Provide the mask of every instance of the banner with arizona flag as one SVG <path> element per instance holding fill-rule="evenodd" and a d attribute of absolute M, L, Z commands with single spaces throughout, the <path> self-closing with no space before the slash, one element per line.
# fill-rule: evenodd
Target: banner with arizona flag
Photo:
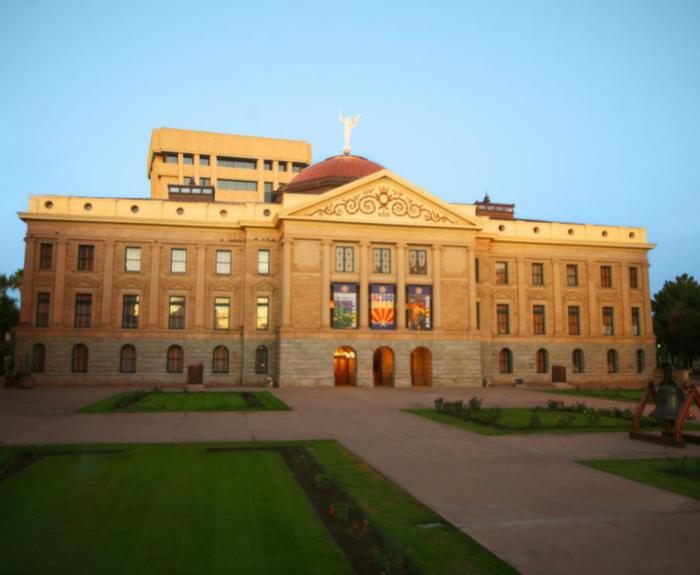
<path fill-rule="evenodd" d="M 391 330 L 395 329 L 395 286 L 390 284 L 372 284 L 370 287 L 370 325 L 371 329 L 380 330 Z"/>

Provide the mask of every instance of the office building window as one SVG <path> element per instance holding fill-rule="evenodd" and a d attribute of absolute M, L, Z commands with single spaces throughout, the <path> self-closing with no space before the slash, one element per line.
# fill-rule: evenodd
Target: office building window
<path fill-rule="evenodd" d="M 84 373 L 88 371 L 88 348 L 83 344 L 78 344 L 72 347 L 72 351 L 71 372 Z"/>
<path fill-rule="evenodd" d="M 612 287 L 612 267 L 605 265 L 606 266 L 601 266 L 600 270 L 601 274 L 601 287 L 607 288 Z"/>
<path fill-rule="evenodd" d="M 496 262 L 495 264 L 496 280 L 496 284 L 508 284 L 508 262 Z"/>
<path fill-rule="evenodd" d="M 231 275 L 232 259 L 232 252 L 227 250 L 216 250 L 216 275 Z"/>
<path fill-rule="evenodd" d="M 214 297 L 214 328 L 218 330 L 228 330 L 230 327 L 230 298 L 226 297 Z"/>
<path fill-rule="evenodd" d="M 185 329 L 185 312 L 186 300 L 185 296 L 169 296 L 168 325 L 169 329 Z"/>
<path fill-rule="evenodd" d="M 270 250 L 266 249 L 259 249 L 257 255 L 257 271 L 259 275 L 270 275 Z"/>
<path fill-rule="evenodd" d="M 217 156 L 217 166 L 225 168 L 252 169 L 257 169 L 257 161 L 254 159 L 241 158 L 231 157 Z"/>
<path fill-rule="evenodd" d="M 272 160 L 264 160 L 264 170 L 267 171 L 272 171 L 273 169 L 273 164 Z"/>
<path fill-rule="evenodd" d="M 166 371 L 169 373 L 182 373 L 184 368 L 184 353 L 182 348 L 176 344 L 168 348 L 167 352 Z"/>
<path fill-rule="evenodd" d="M 164 163 L 169 164 L 177 164 L 178 162 L 178 154 L 176 153 L 169 153 L 167 152 L 163 154 Z"/>
<path fill-rule="evenodd" d="M 497 334 L 509 334 L 509 304 L 497 304 L 496 308 L 497 314 Z"/>
<path fill-rule="evenodd" d="M 183 154 L 183 164 L 188 165 L 193 165 L 194 163 L 194 158 L 193 154 Z"/>
<path fill-rule="evenodd" d="M 638 267 L 629 267 L 629 279 L 630 289 L 638 289 L 639 285 L 638 278 Z"/>
<path fill-rule="evenodd" d="M 305 168 L 305 164 L 301 163 L 292 163 L 292 173 L 299 173 Z"/>
<path fill-rule="evenodd" d="M 287 170 L 287 162 L 279 161 L 278 164 L 278 170 L 281 172 L 286 172 Z"/>
<path fill-rule="evenodd" d="M 264 202 L 268 203 L 272 203 L 273 197 L 273 183 L 271 182 L 264 182 Z"/>
<path fill-rule="evenodd" d="M 335 246 L 335 272 L 354 272 L 354 248 L 349 246 Z"/>
<path fill-rule="evenodd" d="M 120 372 L 125 373 L 132 373 L 136 372 L 136 348 L 132 345 L 128 344 L 123 346 L 120 351 Z"/>
<path fill-rule="evenodd" d="M 603 335 L 608 336 L 614 335 L 614 312 L 612 307 L 602 307 L 602 315 Z"/>
<path fill-rule="evenodd" d="M 636 352 L 636 369 L 637 373 L 643 373 L 645 369 L 645 351 L 639 348 Z"/>
<path fill-rule="evenodd" d="M 221 345 L 214 348 L 213 353 L 212 373 L 229 373 L 229 352 L 226 346 Z"/>
<path fill-rule="evenodd" d="M 202 186 L 210 186 L 211 184 L 211 179 L 208 177 L 200 177 L 199 181 L 199 185 Z"/>
<path fill-rule="evenodd" d="M 94 245 L 78 245 L 78 254 L 77 267 L 78 271 L 94 271 Z"/>
<path fill-rule="evenodd" d="M 122 317 L 122 328 L 127 329 L 137 329 L 139 326 L 140 304 L 140 299 L 139 295 L 131 294 L 127 294 L 123 296 Z"/>
<path fill-rule="evenodd" d="M 208 155 L 201 155 L 200 154 L 199 159 L 200 166 L 209 166 L 210 164 L 210 156 Z"/>
<path fill-rule="evenodd" d="M 391 273 L 391 249 L 387 248 L 373 248 L 372 253 L 372 273 L 381 274 L 387 274 Z"/>
<path fill-rule="evenodd" d="M 607 353 L 607 369 L 608 373 L 616 373 L 619 371 L 618 358 L 618 354 L 616 350 L 610 349 Z"/>
<path fill-rule="evenodd" d="M 39 269 L 44 270 L 52 270 L 53 250 L 53 244 L 49 243 L 41 243 L 40 246 Z"/>
<path fill-rule="evenodd" d="M 240 191 L 257 191 L 257 182 L 255 181 L 236 180 L 230 179 L 221 179 L 220 177 L 217 181 L 217 187 L 221 189 L 226 189 Z"/>
<path fill-rule="evenodd" d="M 545 305 L 533 305 L 532 311 L 533 315 L 533 333 L 536 335 L 544 335 L 546 330 L 545 325 Z"/>
<path fill-rule="evenodd" d="M 569 335 L 580 335 L 580 310 L 579 306 L 568 306 L 568 331 Z"/>
<path fill-rule="evenodd" d="M 40 343 L 38 343 L 33 346 L 32 353 L 32 361 L 31 368 L 33 372 L 38 373 L 44 373 L 45 369 L 46 349 L 44 345 Z"/>
<path fill-rule="evenodd" d="M 634 306 L 631 310 L 632 328 L 632 332 L 634 336 L 640 336 L 641 334 L 640 308 Z"/>
<path fill-rule="evenodd" d="M 544 349 L 539 349 L 536 353 L 536 372 L 541 374 L 548 373 L 548 352 Z"/>
<path fill-rule="evenodd" d="M 511 350 L 507 348 L 505 348 L 499 351 L 499 373 L 512 373 L 513 369 L 513 358 Z"/>
<path fill-rule="evenodd" d="M 48 292 L 39 292 L 37 295 L 36 320 L 36 327 L 48 327 L 49 323 L 50 295 Z"/>
<path fill-rule="evenodd" d="M 267 330 L 269 326 L 269 297 L 261 296 L 256 298 L 256 330 Z"/>
<path fill-rule="evenodd" d="M 179 248 L 172 248 L 171 251 L 170 265 L 170 269 L 171 273 L 187 273 L 187 249 Z"/>
<path fill-rule="evenodd" d="M 196 185 L 195 184 L 195 178 L 192 176 L 183 176 L 183 185 L 190 186 Z"/>
<path fill-rule="evenodd" d="M 76 294 L 75 305 L 75 311 L 74 326 L 77 328 L 85 328 L 91 326 L 92 308 L 92 294 Z"/>
<path fill-rule="evenodd" d="M 423 249 L 409 249 L 409 275 L 427 275 L 427 250 Z"/>
<path fill-rule="evenodd" d="M 532 263 L 532 286 L 540 286 L 544 285 L 544 265 L 541 263 Z"/>
<path fill-rule="evenodd" d="M 566 268 L 567 278 L 567 287 L 578 287 L 579 283 L 578 272 L 578 265 L 574 264 L 567 264 Z"/>
<path fill-rule="evenodd" d="M 580 349 L 575 349 L 572 353 L 573 373 L 584 373 L 585 369 L 584 358 L 584 352 Z"/>
<path fill-rule="evenodd" d="M 255 374 L 268 374 L 268 351 L 267 347 L 263 346 L 257 346 L 255 354 Z"/>
<path fill-rule="evenodd" d="M 141 259 L 142 251 L 140 247 L 126 247 L 125 250 L 125 272 L 141 272 Z"/>

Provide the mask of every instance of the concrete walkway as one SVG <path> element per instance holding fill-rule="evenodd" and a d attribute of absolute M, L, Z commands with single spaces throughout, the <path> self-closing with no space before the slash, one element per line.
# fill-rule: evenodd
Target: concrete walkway
<path fill-rule="evenodd" d="M 181 442 L 201 441 L 334 438 L 465 532 L 526 574 L 654 573 L 667 569 L 675 575 L 700 573 L 700 502 L 585 467 L 575 459 L 626 457 L 700 456 L 700 446 L 681 450 L 628 440 L 624 433 L 487 437 L 446 426 L 400 411 L 404 408 L 430 406 L 437 396 L 467 399 L 475 394 L 485 398 L 485 404 L 505 407 L 544 404 L 549 395 L 518 389 L 439 390 L 359 389 L 281 389 L 274 392 L 295 409 L 291 412 L 75 415 L 75 408 L 115 392 L 111 389 L 72 389 L 0 390 L 0 443 Z M 584 400 L 591 405 L 611 405 L 609 400 Z M 570 403 L 577 399 L 552 396 Z"/>

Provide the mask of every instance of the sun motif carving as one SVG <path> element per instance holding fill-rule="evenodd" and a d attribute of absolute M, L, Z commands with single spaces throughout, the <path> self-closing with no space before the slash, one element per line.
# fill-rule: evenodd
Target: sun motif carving
<path fill-rule="evenodd" d="M 454 220 L 386 186 L 382 186 L 377 189 L 372 188 L 317 209 L 308 215 L 313 216 L 337 216 L 363 214 L 368 215 L 376 215 L 382 218 L 387 218 L 391 216 L 400 217 L 405 217 L 422 220 L 426 222 L 457 224 Z"/>

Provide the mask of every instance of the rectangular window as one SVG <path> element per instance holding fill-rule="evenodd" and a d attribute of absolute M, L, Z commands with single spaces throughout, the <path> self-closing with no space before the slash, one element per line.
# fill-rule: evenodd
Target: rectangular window
<path fill-rule="evenodd" d="M 579 283 L 578 276 L 578 266 L 575 264 L 567 264 L 566 268 L 567 276 L 567 287 L 578 287 Z"/>
<path fill-rule="evenodd" d="M 253 159 L 231 157 L 217 156 L 217 166 L 225 168 L 254 169 L 253 170 L 257 168 L 257 160 Z"/>
<path fill-rule="evenodd" d="M 226 189 L 240 191 L 257 191 L 257 182 L 255 181 L 236 180 L 228 179 L 223 179 L 219 178 L 221 179 L 217 179 L 217 186 L 221 189 Z"/>
<path fill-rule="evenodd" d="M 568 331 L 569 335 L 580 335 L 580 310 L 579 306 L 568 306 Z"/>
<path fill-rule="evenodd" d="M 305 168 L 305 164 L 301 163 L 292 163 L 292 172 L 295 173 L 299 173 Z"/>
<path fill-rule="evenodd" d="M 287 170 L 287 162 L 279 161 L 278 164 L 278 170 L 281 172 L 286 172 Z"/>
<path fill-rule="evenodd" d="M 270 275 L 270 250 L 266 249 L 262 249 L 258 250 L 257 259 L 257 271 L 259 275 Z"/>
<path fill-rule="evenodd" d="M 211 179 L 208 177 L 200 177 L 199 185 L 202 186 L 210 186 L 211 184 Z"/>
<path fill-rule="evenodd" d="M 171 248 L 171 260 L 170 265 L 171 273 L 187 273 L 187 249 L 179 248 Z"/>
<path fill-rule="evenodd" d="M 141 258 L 142 252 L 140 247 L 125 247 L 125 272 L 141 272 Z"/>
<path fill-rule="evenodd" d="M 634 306 L 631 310 L 632 328 L 632 332 L 634 336 L 640 336 L 641 334 L 640 308 Z"/>
<path fill-rule="evenodd" d="M 36 322 L 36 327 L 48 327 L 49 323 L 50 295 L 50 293 L 44 292 L 39 292 L 37 295 Z"/>
<path fill-rule="evenodd" d="M 480 302 L 476 302 L 476 329 L 479 330 L 481 329 L 481 317 L 480 308 L 481 310 Z"/>
<path fill-rule="evenodd" d="M 480 265 L 479 258 L 475 258 L 475 271 L 474 269 L 475 277 L 475 282 L 480 282 Z"/>
<path fill-rule="evenodd" d="M 269 327 L 269 298 L 265 296 L 261 296 L 256 298 L 256 330 L 267 330 Z"/>
<path fill-rule="evenodd" d="M 540 286 L 544 285 L 544 265 L 541 263 L 532 263 L 532 286 Z"/>
<path fill-rule="evenodd" d="M 272 171 L 273 169 L 273 164 L 272 160 L 264 160 L 264 170 L 268 171 Z"/>
<path fill-rule="evenodd" d="M 214 297 L 214 328 L 218 330 L 228 330 L 230 327 L 230 298 L 226 297 Z"/>
<path fill-rule="evenodd" d="M 271 182 L 264 182 L 264 202 L 269 203 L 271 203 L 273 198 L 273 183 Z"/>
<path fill-rule="evenodd" d="M 52 270 L 53 248 L 53 244 L 49 243 L 41 243 L 40 246 L 39 269 L 44 270 Z"/>
<path fill-rule="evenodd" d="M 210 164 L 210 156 L 208 155 L 201 155 L 200 154 L 199 159 L 200 166 L 209 166 Z"/>
<path fill-rule="evenodd" d="M 603 335 L 610 336 L 614 335 L 614 313 L 612 307 L 602 307 L 602 315 Z"/>
<path fill-rule="evenodd" d="M 497 334 L 509 334 L 509 304 L 497 304 L 496 308 L 497 316 Z"/>
<path fill-rule="evenodd" d="M 94 271 L 94 245 L 78 245 L 78 256 L 77 267 L 78 271 Z"/>
<path fill-rule="evenodd" d="M 216 250 L 216 275 L 231 275 L 232 259 L 232 255 L 231 251 L 225 250 Z"/>
<path fill-rule="evenodd" d="M 183 185 L 187 186 L 191 186 L 195 185 L 195 178 L 192 176 L 183 176 Z"/>
<path fill-rule="evenodd" d="M 387 248 L 373 248 L 372 253 L 372 273 L 381 274 L 387 274 L 391 273 L 391 249 Z"/>
<path fill-rule="evenodd" d="M 409 285 L 406 289 L 406 325 L 409 330 L 418 330 L 420 331 L 432 329 L 432 287 L 423 285 L 419 286 L 413 286 Z"/>
<path fill-rule="evenodd" d="M 629 267 L 629 284 L 630 289 L 638 289 L 639 285 L 638 278 L 638 267 Z"/>
<path fill-rule="evenodd" d="M 370 287 L 370 328 L 376 330 L 392 330 L 396 328 L 395 319 L 395 286 L 390 284 L 372 284 Z"/>
<path fill-rule="evenodd" d="M 508 262 L 496 262 L 495 264 L 496 280 L 496 284 L 508 284 Z"/>
<path fill-rule="evenodd" d="M 354 272 L 354 248 L 349 246 L 335 246 L 335 272 Z"/>
<path fill-rule="evenodd" d="M 354 329 L 358 327 L 358 307 L 357 303 L 358 287 L 356 284 L 333 283 L 331 287 L 333 296 L 331 324 L 334 329 Z"/>
<path fill-rule="evenodd" d="M 136 329 L 139 327 L 140 299 L 139 295 L 129 294 L 123 295 L 122 320 L 122 328 L 127 329 Z"/>
<path fill-rule="evenodd" d="M 169 296 L 168 325 L 169 329 L 185 329 L 185 310 L 186 300 L 185 296 Z"/>
<path fill-rule="evenodd" d="M 188 165 L 193 165 L 194 163 L 194 156 L 191 154 L 183 154 L 183 164 Z"/>
<path fill-rule="evenodd" d="M 91 326 L 92 308 L 92 294 L 76 294 L 75 305 L 75 311 L 74 326 L 77 328 L 86 328 Z"/>
<path fill-rule="evenodd" d="M 607 288 L 612 287 L 612 270 L 611 266 L 601 266 L 600 270 L 601 272 L 601 287 Z"/>
<path fill-rule="evenodd" d="M 546 331 L 545 324 L 545 305 L 533 305 L 532 314 L 533 312 L 533 333 L 536 335 L 544 335 Z"/>
<path fill-rule="evenodd" d="M 427 250 L 423 249 L 409 249 L 409 275 L 427 275 Z"/>
<path fill-rule="evenodd" d="M 163 154 L 164 162 L 167 164 L 177 164 L 178 162 L 178 154 L 176 153 L 169 153 L 167 152 Z"/>

